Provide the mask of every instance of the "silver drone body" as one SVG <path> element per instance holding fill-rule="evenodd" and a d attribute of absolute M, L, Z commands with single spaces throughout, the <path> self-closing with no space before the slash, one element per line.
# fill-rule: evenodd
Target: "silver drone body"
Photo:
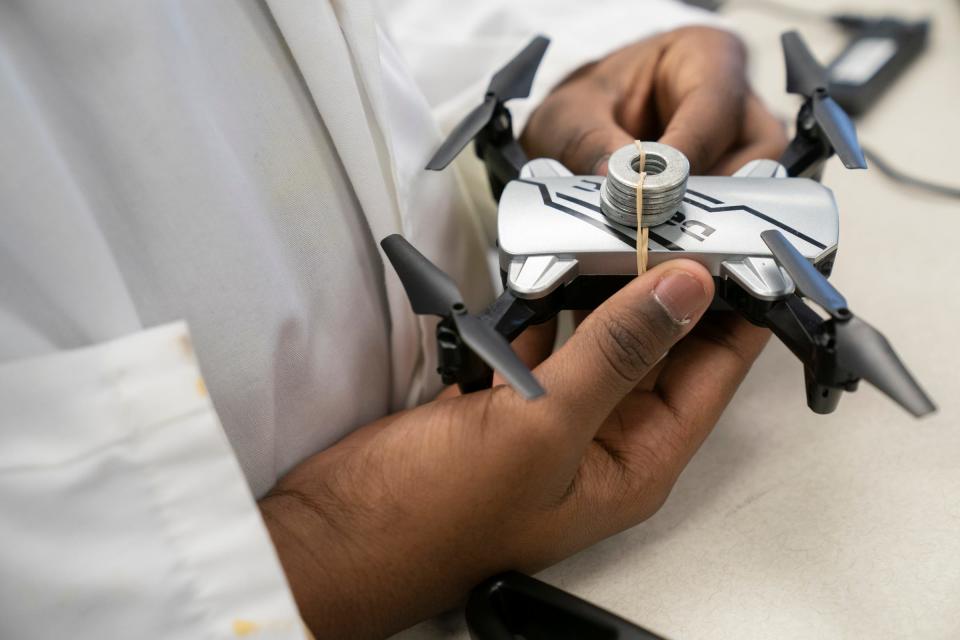
<path fill-rule="evenodd" d="M 778 300 L 795 293 L 793 280 L 776 262 L 760 233 L 773 228 L 783 233 L 800 253 L 828 275 L 838 245 L 839 213 L 831 190 L 811 179 L 788 177 L 782 165 L 769 159 L 751 162 L 731 177 L 690 176 L 680 209 L 667 222 L 650 228 L 649 266 L 675 258 L 690 258 L 706 266 L 716 279 L 731 278 L 757 300 Z M 540 299 L 581 276 L 636 276 L 636 229 L 613 222 L 602 213 L 600 199 L 601 176 L 576 176 L 555 160 L 537 159 L 525 164 L 519 178 L 506 185 L 499 204 L 498 223 L 500 267 L 506 275 L 505 286 L 517 297 L 532 300 Z"/>

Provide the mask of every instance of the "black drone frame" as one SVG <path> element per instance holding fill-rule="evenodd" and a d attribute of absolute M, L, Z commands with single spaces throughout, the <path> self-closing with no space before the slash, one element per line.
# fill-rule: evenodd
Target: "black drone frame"
<path fill-rule="evenodd" d="M 793 278 L 797 293 L 777 301 L 758 300 L 730 279 L 716 279 L 719 306 L 737 311 L 754 324 L 770 328 L 804 365 L 807 405 L 818 414 L 835 411 L 843 391 L 855 391 L 860 379 L 865 379 L 917 417 L 933 411 L 935 407 L 909 373 L 882 334 L 851 314 L 842 295 L 827 281 L 834 259 L 824 259 L 815 268 L 775 229 L 761 235 L 780 266 Z M 416 313 L 441 316 L 437 331 L 439 371 L 445 384 L 457 384 L 466 393 L 490 387 L 494 368 L 528 399 L 541 395 L 544 390 L 507 344 L 527 327 L 547 321 L 563 310 L 592 310 L 633 279 L 629 276 L 582 276 L 538 301 L 519 298 L 507 289 L 481 314 L 469 315 L 455 284 L 400 236 L 391 236 L 381 243 L 403 281 Z M 498 202 L 505 185 L 519 176 L 527 158 L 512 132 L 512 120 L 505 101 L 529 95 L 535 73 L 550 41 L 540 35 L 493 77 L 482 102 L 456 127 L 426 168 L 443 170 L 472 139 L 478 156 L 485 164 L 492 193 Z M 819 179 L 825 162 L 837 154 L 848 169 L 867 167 L 851 120 L 828 94 L 828 72 L 814 59 L 796 31 L 782 35 L 787 72 L 787 91 L 804 97 L 797 121 L 797 132 L 780 161 L 790 175 Z M 802 300 L 809 299 L 828 313 L 824 319 Z"/>

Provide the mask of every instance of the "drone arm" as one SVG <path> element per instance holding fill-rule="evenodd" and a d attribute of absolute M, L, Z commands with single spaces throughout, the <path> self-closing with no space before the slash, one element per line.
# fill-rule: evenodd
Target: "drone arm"
<path fill-rule="evenodd" d="M 502 103 L 498 103 L 493 117 L 490 122 L 477 136 L 475 145 L 477 154 L 484 163 L 494 198 L 499 201 L 502 191 L 509 182 L 519 177 L 522 168 L 528 160 L 526 155 L 513 134 L 512 119 L 509 111 Z"/>
<path fill-rule="evenodd" d="M 793 295 L 774 304 L 767 313 L 765 319 L 768 326 L 781 341 L 790 349 L 792 353 L 806 365 L 811 365 L 816 354 L 817 344 L 815 337 L 819 332 L 822 321 L 820 317 L 797 296 Z"/>
<path fill-rule="evenodd" d="M 823 137 L 812 116 L 812 110 L 808 101 L 801 109 L 797 118 L 796 133 L 779 161 L 786 168 L 788 176 L 795 177 L 808 177 L 819 181 L 825 163 L 834 153 L 833 148 Z"/>
<path fill-rule="evenodd" d="M 537 322 L 538 312 L 526 301 L 517 297 L 507 288 L 480 316 L 485 321 L 489 324 L 510 343 L 528 326 Z"/>

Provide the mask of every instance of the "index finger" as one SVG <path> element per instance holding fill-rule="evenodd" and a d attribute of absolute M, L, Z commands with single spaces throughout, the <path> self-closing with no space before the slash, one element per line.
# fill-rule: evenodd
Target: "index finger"
<path fill-rule="evenodd" d="M 787 145 L 786 131 L 783 123 L 770 112 L 755 94 L 749 92 L 745 103 L 743 124 L 740 138 L 731 150 L 708 170 L 711 175 L 731 175 L 751 160 L 762 158 L 776 160 L 781 157 Z"/>
<path fill-rule="evenodd" d="M 692 173 L 701 174 L 716 164 L 719 158 L 734 145 L 739 137 L 747 91 L 745 72 L 745 55 L 742 46 L 734 36 L 713 30 L 699 30 L 696 37 L 682 38 L 669 49 L 659 69 L 658 88 L 658 108 L 667 125 L 660 141 L 684 152 L 690 161 Z"/>
<path fill-rule="evenodd" d="M 672 440 L 677 446 L 681 459 L 674 461 L 682 468 L 700 445 L 717 421 L 771 336 L 769 330 L 754 325 L 732 312 L 717 312 L 703 322 L 683 341 L 672 350 L 669 360 L 658 378 L 654 391 L 677 419 L 676 431 Z"/>

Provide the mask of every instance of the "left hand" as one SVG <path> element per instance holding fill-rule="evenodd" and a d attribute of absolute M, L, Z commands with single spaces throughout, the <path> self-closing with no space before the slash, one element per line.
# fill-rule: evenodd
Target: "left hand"
<path fill-rule="evenodd" d="M 319 638 L 383 637 L 459 603 L 474 584 L 507 568 L 533 572 L 647 518 L 661 506 L 677 478 L 717 420 L 766 340 L 765 331 L 746 324 L 697 323 L 714 296 L 713 278 L 703 266 L 685 259 L 660 264 L 631 282 L 598 307 L 561 348 L 534 369 L 548 393 L 528 402 L 507 385 L 437 401 L 379 419 L 298 465 L 259 504 L 303 616 Z"/>
<path fill-rule="evenodd" d="M 750 90 L 746 77 L 746 52 L 740 40 L 729 32 L 707 27 L 687 27 L 642 40 L 578 70 L 558 86 L 533 113 L 520 140 L 531 157 L 554 157 L 576 174 L 606 175 L 607 160 L 613 152 L 635 140 L 657 140 L 685 152 L 691 164 L 691 174 L 730 175 L 749 160 L 760 158 L 777 159 L 787 144 L 783 126 Z"/>

